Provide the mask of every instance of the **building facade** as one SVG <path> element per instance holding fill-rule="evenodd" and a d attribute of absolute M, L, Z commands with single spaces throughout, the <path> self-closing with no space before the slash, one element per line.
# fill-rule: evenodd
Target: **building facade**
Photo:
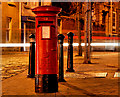
<path fill-rule="evenodd" d="M 31 34 L 35 34 L 35 15 L 32 11 L 31 9 L 39 6 L 39 2 L 22 2 L 21 5 L 21 43 L 25 43 L 23 44 L 28 43 L 29 43 L 29 35 Z M 30 49 L 28 47 L 25 47 L 21 48 L 21 51 L 27 51 Z"/>
<path fill-rule="evenodd" d="M 95 3 L 94 3 L 92 7 L 93 7 L 92 12 L 93 12 L 92 16 L 93 14 L 93 30 L 98 31 L 105 31 L 106 36 L 118 36 L 119 34 L 119 29 L 118 31 L 119 26 L 118 28 L 119 22 L 119 18 L 118 20 L 119 14 L 119 8 L 118 6 L 119 2 L 105 2 L 101 3 L 97 2 Z"/>
<path fill-rule="evenodd" d="M 2 2 L 2 43 L 20 43 L 21 41 L 20 36 L 21 38 L 21 30 L 19 26 L 20 25 L 19 18 L 20 17 L 19 14 L 19 3 L 17 2 Z M 8 50 L 17 51 L 20 49 L 16 47 L 15 48 L 11 48 L 7 47 L 9 48 L 2 48 L 3 51 L 6 50 L 4 51 Z"/>
<path fill-rule="evenodd" d="M 2 43 L 25 43 L 23 44 L 29 43 L 29 35 L 32 34 L 30 33 L 35 34 L 35 15 L 32 11 L 31 8 L 37 7 L 41 5 L 39 1 L 37 2 L 2 2 Z M 93 27 L 92 30 L 92 35 L 95 36 L 109 36 L 111 37 L 120 36 L 120 2 L 95 2 L 93 3 L 92 4 L 92 23 Z M 69 17 L 63 16 L 58 18 L 62 20 L 62 23 L 58 23 L 59 25 L 58 29 L 59 27 L 58 33 L 60 33 L 60 29 L 65 36 L 66 36 L 69 31 L 74 32 L 76 37 L 78 34 L 78 22 L 77 15 L 73 15 L 71 19 L 71 16 Z M 85 21 L 84 12 L 84 2 L 82 5 L 82 11 L 80 15 L 81 29 L 82 37 L 84 34 L 84 19 Z M 18 47 L 12 48 L 3 48 L 3 51 L 9 50 L 18 51 L 28 51 L 29 49 L 24 46 L 25 47 L 16 48 Z M 62 25 L 62 28 L 60 28 L 60 25 Z M 76 40 L 75 42 L 77 42 Z"/>
<path fill-rule="evenodd" d="M 2 43 L 24 43 L 24 44 L 29 42 L 29 36 L 31 33 L 35 34 L 35 16 L 31 9 L 32 8 L 39 6 L 39 2 L 3 2 L 1 3 L 2 9 Z M 25 47 L 4 47 L 3 46 L 2 51 L 28 51 L 28 48 L 24 46 Z"/>
<path fill-rule="evenodd" d="M 93 37 L 94 35 L 97 36 L 119 36 L 120 33 L 119 32 L 120 26 L 119 28 L 120 18 L 119 20 L 120 16 L 119 7 L 118 7 L 120 3 L 120 2 L 96 2 L 92 3 L 92 25 Z M 71 18 L 67 17 L 61 18 L 62 20 L 62 26 L 63 24 L 62 29 L 64 34 L 66 35 L 67 32 L 71 31 L 75 32 L 76 36 L 78 32 L 77 33 L 78 22 L 77 13 L 76 15 L 75 13 L 74 18 Z M 84 25 L 85 27 L 84 22 L 85 18 L 84 14 L 85 16 L 84 9 L 85 5 L 83 2 L 82 7 L 82 12 L 80 14 L 81 18 L 80 20 L 81 24 L 80 28 L 82 31 L 82 35 L 85 35 L 83 34 L 84 32 Z"/>

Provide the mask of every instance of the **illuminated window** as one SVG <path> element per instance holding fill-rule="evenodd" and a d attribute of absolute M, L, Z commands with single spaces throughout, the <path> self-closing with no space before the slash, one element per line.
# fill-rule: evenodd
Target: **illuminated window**
<path fill-rule="evenodd" d="M 120 12 L 119 14 L 119 33 L 120 31 Z"/>
<path fill-rule="evenodd" d="M 10 40 L 10 36 L 12 28 L 12 18 L 10 17 L 7 18 L 6 29 L 6 42 L 9 42 Z"/>
<path fill-rule="evenodd" d="M 113 12 L 112 17 L 112 31 L 116 31 L 116 12 Z"/>

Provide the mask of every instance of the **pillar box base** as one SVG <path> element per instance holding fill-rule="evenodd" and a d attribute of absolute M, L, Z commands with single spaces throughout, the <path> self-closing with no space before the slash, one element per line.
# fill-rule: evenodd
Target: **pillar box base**
<path fill-rule="evenodd" d="M 66 72 L 75 72 L 75 70 L 71 69 L 67 69 Z"/>
<path fill-rule="evenodd" d="M 57 74 L 42 74 L 44 75 L 39 74 L 35 76 L 35 92 L 38 93 L 51 93 L 58 92 L 58 85 Z"/>

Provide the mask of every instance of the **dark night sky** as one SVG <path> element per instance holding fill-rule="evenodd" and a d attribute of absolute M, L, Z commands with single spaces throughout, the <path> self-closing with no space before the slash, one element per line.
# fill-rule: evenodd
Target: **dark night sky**
<path fill-rule="evenodd" d="M 76 12 L 76 10 L 72 4 L 71 2 L 52 2 L 52 5 L 58 7 L 62 8 L 62 13 L 61 11 L 60 15 L 69 16 Z"/>

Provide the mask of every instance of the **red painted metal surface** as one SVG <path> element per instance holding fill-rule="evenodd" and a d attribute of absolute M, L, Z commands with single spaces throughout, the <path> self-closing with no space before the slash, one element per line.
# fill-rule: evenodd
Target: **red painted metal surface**
<path fill-rule="evenodd" d="M 38 7 L 32 10 L 37 15 L 36 18 L 36 71 L 35 69 L 37 75 L 38 74 L 58 74 L 58 70 L 57 57 L 57 15 L 60 11 L 62 9 L 50 6 L 40 6 L 42 7 Z M 42 33 L 43 33 L 42 29 L 43 25 L 45 27 L 50 27 L 50 38 L 42 38 Z"/>

